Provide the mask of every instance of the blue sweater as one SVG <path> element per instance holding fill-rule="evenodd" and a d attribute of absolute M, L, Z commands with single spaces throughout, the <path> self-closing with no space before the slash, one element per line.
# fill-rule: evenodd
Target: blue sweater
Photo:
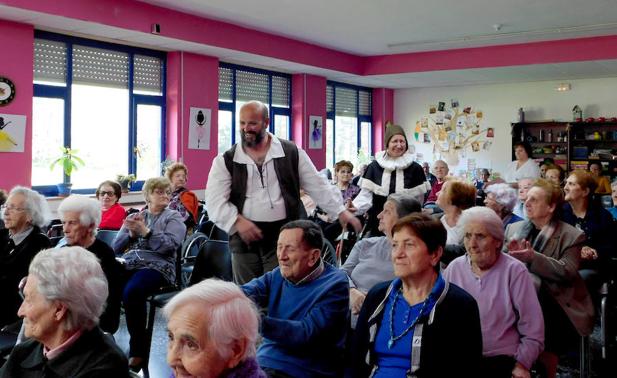
<path fill-rule="evenodd" d="M 260 307 L 268 307 L 268 315 L 262 319 L 262 334 L 264 339 L 257 353 L 258 362 L 261 366 L 281 371 L 298 378 L 320 376 L 340 376 L 343 368 L 343 354 L 348 320 L 349 296 L 349 288 L 347 276 L 344 272 L 326 264 L 323 272 L 317 279 L 296 286 L 283 278 L 278 268 L 241 286 L 245 293 Z"/>

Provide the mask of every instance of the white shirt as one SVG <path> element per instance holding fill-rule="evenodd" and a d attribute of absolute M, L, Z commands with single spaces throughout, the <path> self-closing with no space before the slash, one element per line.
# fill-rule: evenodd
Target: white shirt
<path fill-rule="evenodd" d="M 272 222 L 287 218 L 284 201 L 275 170 L 273 159 L 285 156 L 281 143 L 274 135 L 267 133 L 271 140 L 270 147 L 266 155 L 261 174 L 252 158 L 246 154 L 240 143 L 235 150 L 233 161 L 247 166 L 247 176 L 246 199 L 243 209 L 238 209 L 229 200 L 231 189 L 231 175 L 227 169 L 222 155 L 216 156 L 209 174 L 205 196 L 206 206 L 210 219 L 220 228 L 230 234 L 235 233 L 234 225 L 239 213 L 252 221 L 263 222 Z M 304 150 L 298 148 L 298 171 L 300 179 L 300 187 L 306 191 L 324 211 L 330 214 L 339 214 L 345 210 L 341 194 L 335 186 L 328 184 L 324 178 L 318 174 L 317 170 Z"/>
<path fill-rule="evenodd" d="M 541 174 L 538 164 L 532 159 L 528 159 L 522 166 L 517 169 L 517 161 L 512 161 L 508 166 L 505 172 L 504 177 L 505 181 L 509 183 L 513 183 L 523 178 L 539 178 Z"/>
<path fill-rule="evenodd" d="M 451 244 L 460 245 L 463 241 L 464 231 L 461 224 L 459 222 L 453 227 L 449 226 L 446 221 L 445 215 L 440 218 L 443 225 L 447 232 L 447 239 L 446 244 Z"/>

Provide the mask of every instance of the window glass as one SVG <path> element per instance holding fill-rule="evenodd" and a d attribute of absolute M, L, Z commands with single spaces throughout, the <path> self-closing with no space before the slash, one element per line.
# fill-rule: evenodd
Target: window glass
<path fill-rule="evenodd" d="M 218 152 L 219 154 L 223 153 L 229 149 L 232 145 L 232 139 L 231 135 L 232 129 L 232 111 L 223 111 L 219 110 L 218 115 Z"/>
<path fill-rule="evenodd" d="M 347 160 L 351 161 L 354 166 L 357 165 L 357 158 L 358 148 L 357 143 L 358 137 L 357 118 L 353 117 L 340 116 L 336 116 L 335 120 L 336 124 L 335 133 L 335 139 L 336 143 L 334 151 L 334 161 Z"/>
<path fill-rule="evenodd" d="M 64 144 L 64 99 L 53 98 L 33 97 L 32 146 L 32 185 L 45 185 L 61 183 L 63 179 L 62 169 L 56 167 L 53 172 L 49 169 L 52 163 L 61 153 L 60 149 Z"/>
<path fill-rule="evenodd" d="M 335 162 L 334 159 L 334 123 L 333 119 L 328 118 L 326 121 L 326 167 L 333 167 Z"/>
<path fill-rule="evenodd" d="M 289 131 L 289 116 L 285 115 L 280 115 L 276 114 L 274 117 L 274 133 L 278 138 L 290 140 Z"/>
<path fill-rule="evenodd" d="M 115 178 L 119 174 L 126 174 L 128 170 L 128 126 L 129 110 L 128 89 L 76 84 L 72 86 L 71 131 L 71 147 L 78 151 L 77 155 L 85 161 L 85 168 L 74 171 L 71 178 L 74 189 L 95 187 L 102 181 Z"/>
<path fill-rule="evenodd" d="M 153 105 L 137 104 L 137 144 L 134 150 L 137 164 L 137 180 L 146 180 L 146 179 L 159 176 L 161 163 L 161 145 L 162 141 L 161 128 L 162 110 L 161 106 Z"/>
<path fill-rule="evenodd" d="M 358 163 L 366 163 L 371 156 L 371 147 L 372 143 L 371 132 L 372 127 L 370 122 L 361 122 L 360 125 L 361 134 L 360 139 L 360 148 L 359 152 Z"/>

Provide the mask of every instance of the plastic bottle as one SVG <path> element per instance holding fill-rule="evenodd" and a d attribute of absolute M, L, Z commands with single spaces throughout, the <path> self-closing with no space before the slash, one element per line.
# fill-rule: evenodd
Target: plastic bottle
<path fill-rule="evenodd" d="M 552 130 L 549 129 L 547 136 L 547 142 L 552 142 L 553 140 L 553 135 Z"/>

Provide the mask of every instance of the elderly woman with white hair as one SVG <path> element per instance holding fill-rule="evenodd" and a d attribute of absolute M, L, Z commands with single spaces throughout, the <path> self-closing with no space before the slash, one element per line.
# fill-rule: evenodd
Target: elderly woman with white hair
<path fill-rule="evenodd" d="M 521 221 L 524 219 L 513 213 L 513 210 L 517 202 L 518 197 L 516 190 L 507 184 L 501 183 L 488 186 L 485 190 L 486 196 L 484 202 L 487 207 L 495 211 L 495 212 L 502 220 L 504 230 L 509 224 Z"/>
<path fill-rule="evenodd" d="M 192 376 L 206 378 L 265 378 L 266 374 L 260 369 L 255 357 L 259 323 L 259 316 L 255 306 L 235 284 L 215 279 L 207 279 L 184 290 L 173 298 L 165 307 L 163 311 L 168 321 L 168 348 L 167 359 L 175 377 Z"/>
<path fill-rule="evenodd" d="M 464 243 L 467 253 L 451 262 L 443 273 L 444 279 L 459 286 L 473 296 L 479 306 L 483 345 L 483 357 L 482 372 L 478 372 L 477 376 L 486 377 L 513 377 L 517 378 L 530 377 L 530 369 L 542 350 L 544 339 L 544 325 L 542 312 L 530 274 L 525 265 L 516 259 L 501 252 L 504 241 L 504 231 L 501 220 L 492 209 L 482 207 L 474 207 L 463 212 L 459 222 L 464 230 Z"/>
<path fill-rule="evenodd" d="M 110 336 L 106 336 L 98 327 L 99 317 L 102 313 L 107 295 L 107 283 L 103 272 L 95 256 L 80 247 L 67 247 L 56 250 L 50 249 L 40 252 L 32 261 L 23 289 L 24 301 L 19 310 L 18 315 L 24 318 L 25 336 L 30 339 L 17 345 L 14 349 L 0 372 L 0 378 L 18 377 L 128 377 L 128 367 L 126 358 Z"/>
<path fill-rule="evenodd" d="M 50 242 L 46 235 L 41 232 L 41 228 L 45 226 L 51 217 L 47 203 L 43 196 L 27 188 L 18 186 L 13 188 L 10 192 L 6 202 L 2 205 L 0 214 L 7 228 L 0 230 L 0 304 L 0 328 L 18 320 L 17 311 L 22 301 L 18 289 L 18 285 L 21 279 L 27 275 L 29 263 L 39 251 L 50 247 Z"/>
<path fill-rule="evenodd" d="M 101 206 L 97 200 L 79 195 L 71 195 L 61 202 L 57 211 L 63 227 L 65 243 L 70 246 L 80 246 L 92 253 L 98 258 L 109 285 L 109 294 L 105 310 L 100 319 L 100 326 L 104 331 L 114 334 L 117 330 L 119 325 L 120 307 L 120 297 L 122 274 L 123 269 L 120 263 L 116 260 L 113 249 L 104 242 L 96 238 L 96 232 L 101 220 Z"/>

